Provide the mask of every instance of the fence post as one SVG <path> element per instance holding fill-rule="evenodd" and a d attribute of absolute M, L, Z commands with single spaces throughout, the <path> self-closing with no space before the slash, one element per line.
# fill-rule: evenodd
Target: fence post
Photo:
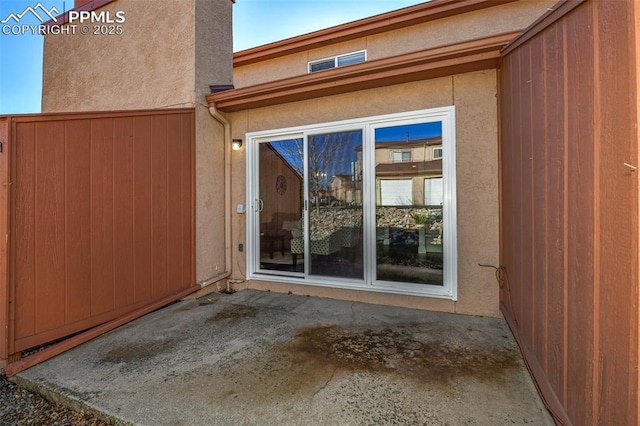
<path fill-rule="evenodd" d="M 8 259 L 9 237 L 8 239 L 9 227 L 9 208 L 10 202 L 9 195 L 10 171 L 9 150 L 11 146 L 10 138 L 11 117 L 0 117 L 0 369 L 5 366 L 9 357 L 9 342 L 10 312 L 9 299 L 10 295 L 9 288 Z"/>

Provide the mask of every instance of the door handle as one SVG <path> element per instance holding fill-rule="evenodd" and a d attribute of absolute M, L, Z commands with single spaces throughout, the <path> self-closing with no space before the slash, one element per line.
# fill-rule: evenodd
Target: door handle
<path fill-rule="evenodd" d="M 257 202 L 258 200 L 258 212 L 262 212 L 263 210 L 264 204 L 262 199 L 258 199 Z"/>

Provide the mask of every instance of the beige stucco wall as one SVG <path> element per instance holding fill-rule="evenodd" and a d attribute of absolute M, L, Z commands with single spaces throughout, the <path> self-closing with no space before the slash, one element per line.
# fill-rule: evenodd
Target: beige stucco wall
<path fill-rule="evenodd" d="M 223 129 L 210 115 L 204 97 L 212 84 L 230 84 L 232 80 L 232 2 L 228 0 L 178 0 L 167 2 L 152 0 L 118 0 L 103 7 L 99 11 L 124 11 L 126 20 L 122 25 L 123 33 L 119 35 L 82 35 L 79 31 L 74 35 L 46 35 L 44 44 L 43 92 L 42 112 L 121 110 L 190 107 L 196 107 L 196 276 L 198 281 L 204 281 L 225 271 L 224 256 L 224 222 L 224 195 L 219 189 L 219 184 L 223 179 Z"/>
<path fill-rule="evenodd" d="M 47 35 L 44 42 L 43 91 L 42 108 L 44 112 L 59 111 L 79 111 L 125 109 L 139 109 L 187 105 L 195 102 L 195 94 L 193 89 L 195 56 L 193 0 L 178 1 L 168 9 L 154 6 L 153 0 L 120 0 L 104 6 L 100 11 L 108 11 L 112 14 L 120 10 L 125 12 L 126 21 L 122 25 L 123 35 Z"/>
<path fill-rule="evenodd" d="M 232 137 L 245 139 L 246 132 L 260 131 L 386 114 L 455 105 L 456 109 L 458 229 L 458 301 L 431 298 L 259 281 L 251 281 L 243 284 L 253 288 L 266 289 L 360 301 L 468 314 L 499 316 L 498 301 L 498 287 L 493 270 L 479 267 L 477 263 L 499 264 L 499 231 L 497 129 L 497 83 L 495 69 L 479 72 L 339 95 L 229 114 L 232 125 Z M 245 204 L 245 149 L 233 152 L 232 178 L 233 204 Z M 237 248 L 239 243 L 246 244 L 245 215 L 235 214 L 233 221 L 233 247 Z M 233 249 L 234 267 L 232 277 L 241 280 L 245 278 L 246 262 L 245 253 Z"/>
<path fill-rule="evenodd" d="M 308 62 L 332 56 L 367 49 L 367 61 L 379 59 L 499 34 L 519 31 L 525 28 L 557 2 L 557 0 L 523 0 L 506 4 L 433 21 L 379 34 L 321 47 L 270 60 L 234 68 L 234 86 L 238 88 L 308 73 Z"/>

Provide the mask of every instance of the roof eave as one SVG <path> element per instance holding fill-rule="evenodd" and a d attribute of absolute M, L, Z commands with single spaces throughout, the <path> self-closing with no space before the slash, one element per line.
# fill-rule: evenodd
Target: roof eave
<path fill-rule="evenodd" d="M 519 33 L 508 33 L 437 48 L 377 60 L 349 66 L 231 90 L 214 94 L 207 95 L 208 104 L 224 112 L 232 112 L 286 103 L 404 83 L 487 69 L 497 68 L 499 62 L 501 49 Z"/>

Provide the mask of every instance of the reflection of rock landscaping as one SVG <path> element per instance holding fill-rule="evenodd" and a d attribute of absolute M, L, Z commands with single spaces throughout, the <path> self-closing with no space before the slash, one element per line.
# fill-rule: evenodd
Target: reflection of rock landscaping
<path fill-rule="evenodd" d="M 321 209 L 315 209 L 310 212 L 310 254 L 327 255 L 338 252 L 343 248 L 348 248 L 356 246 L 361 241 L 362 231 L 362 208 L 323 208 Z M 291 230 L 293 237 L 291 244 L 291 251 L 295 254 L 299 254 L 304 253 L 303 223 L 302 218 Z"/>
<path fill-rule="evenodd" d="M 376 210 L 376 225 L 378 229 L 387 227 L 392 229 L 411 230 L 416 230 L 424 227 L 428 227 L 428 232 L 434 232 L 441 236 L 442 230 L 442 208 L 418 207 L 378 207 Z"/>
<path fill-rule="evenodd" d="M 322 238 L 334 233 L 341 231 L 358 229 L 362 229 L 362 207 L 354 208 L 330 208 L 314 209 L 310 211 L 311 235 L 311 239 Z"/>
<path fill-rule="evenodd" d="M 377 227 L 389 227 L 409 229 L 417 229 L 423 225 L 415 221 L 416 216 L 424 216 L 434 222 L 434 226 L 438 223 L 442 224 L 442 207 L 396 207 L 382 206 L 376 208 L 376 219 Z"/>
<path fill-rule="evenodd" d="M 387 245 L 406 245 L 433 246 L 429 249 L 421 250 L 420 253 L 430 252 L 442 252 L 442 232 L 443 224 L 441 208 L 414 207 L 407 208 L 397 207 L 378 207 L 376 211 L 377 242 Z"/>
<path fill-rule="evenodd" d="M 442 285 L 443 281 L 442 230 L 442 207 L 377 207 L 376 212 L 376 228 L 377 280 Z M 327 256 L 341 252 L 357 257 L 351 261 L 362 264 L 361 256 L 362 250 L 353 248 L 360 245 L 362 241 L 363 212 L 361 207 L 346 207 L 336 208 L 327 207 L 310 210 L 310 254 Z M 285 223 L 285 229 L 292 231 L 291 251 L 295 256 L 304 253 L 303 220 Z"/>

